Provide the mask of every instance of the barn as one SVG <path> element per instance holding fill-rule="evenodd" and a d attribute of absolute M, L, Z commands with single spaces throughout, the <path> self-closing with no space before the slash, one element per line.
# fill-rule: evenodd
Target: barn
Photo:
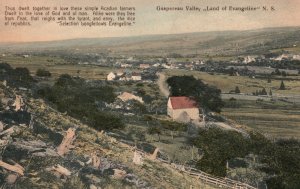
<path fill-rule="evenodd" d="M 199 120 L 199 110 L 198 105 L 196 101 L 188 97 L 184 96 L 181 96 L 177 97 L 169 97 L 168 101 L 167 110 L 168 116 L 170 116 L 173 120 L 181 122 L 189 122 L 195 120 Z"/>

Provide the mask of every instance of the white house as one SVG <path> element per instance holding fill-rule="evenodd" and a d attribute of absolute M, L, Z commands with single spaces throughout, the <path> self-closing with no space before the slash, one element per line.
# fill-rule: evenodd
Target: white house
<path fill-rule="evenodd" d="M 243 63 L 246 64 L 253 62 L 255 62 L 255 57 L 253 56 L 248 56 L 244 57 Z"/>
<path fill-rule="evenodd" d="M 124 75 L 125 74 L 124 71 L 120 70 L 119 69 L 116 73 L 117 76 L 120 77 Z"/>
<path fill-rule="evenodd" d="M 141 74 L 139 73 L 132 73 L 131 79 L 135 81 L 140 81 L 141 79 Z"/>
<path fill-rule="evenodd" d="M 279 56 L 274 59 L 276 61 L 282 61 L 284 59 L 289 59 L 289 55 L 287 54 L 283 54 Z"/>
<path fill-rule="evenodd" d="M 158 67 L 162 64 L 158 63 L 156 63 L 152 65 L 154 66 L 152 67 Z"/>
<path fill-rule="evenodd" d="M 168 103 L 167 106 L 167 113 L 173 120 L 181 122 L 189 122 L 193 120 L 199 120 L 199 109 L 196 101 L 188 97 L 182 96 L 178 97 L 169 97 Z"/>
<path fill-rule="evenodd" d="M 122 100 L 124 102 L 128 101 L 129 100 L 134 100 L 138 101 L 143 104 L 144 102 L 142 98 L 138 96 L 133 95 L 133 94 L 127 92 L 123 92 L 122 94 L 117 97 L 118 98 Z"/>
<path fill-rule="evenodd" d="M 116 77 L 116 75 L 112 72 L 110 72 L 107 76 L 107 80 L 110 81 L 114 80 Z"/>
<path fill-rule="evenodd" d="M 142 69 L 146 69 L 151 67 L 150 66 L 149 64 L 140 64 L 140 66 L 138 66 Z"/>
<path fill-rule="evenodd" d="M 291 59 L 296 60 L 300 60 L 300 55 L 293 55 L 293 58 Z"/>
<path fill-rule="evenodd" d="M 131 68 L 132 66 L 132 64 L 122 63 L 121 66 L 121 68 Z"/>

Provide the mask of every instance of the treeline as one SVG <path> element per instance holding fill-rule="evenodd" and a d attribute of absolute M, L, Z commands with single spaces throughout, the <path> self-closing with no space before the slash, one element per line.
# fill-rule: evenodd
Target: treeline
<path fill-rule="evenodd" d="M 255 154 L 259 156 L 262 164 L 266 165 L 259 170 L 265 172 L 269 175 L 273 175 L 267 181 L 268 188 L 277 189 L 288 188 L 293 189 L 300 188 L 300 142 L 292 139 L 286 140 L 279 140 L 273 143 L 262 135 L 257 133 L 251 133 L 248 138 L 244 137 L 242 134 L 235 131 L 226 131 L 216 128 L 209 129 L 201 129 L 197 138 L 192 139 L 192 144 L 203 150 L 204 154 L 203 158 L 197 162 L 197 167 L 202 170 L 213 175 L 222 177 L 226 176 L 226 162 L 232 160 L 235 158 L 243 158 L 249 154 Z"/>
<path fill-rule="evenodd" d="M 192 76 L 174 76 L 169 78 L 168 77 L 167 82 L 170 88 L 170 96 L 185 96 L 193 98 L 198 104 L 199 108 L 205 109 L 211 111 L 217 112 L 221 112 L 221 110 L 224 105 L 224 103 L 221 98 L 221 90 L 215 87 L 216 86 L 211 86 L 204 83 L 203 81 Z"/>
<path fill-rule="evenodd" d="M 23 67 L 12 68 L 9 64 L 5 63 L 0 63 L 0 80 L 4 81 L 5 80 L 7 81 L 7 85 L 14 87 L 31 87 L 34 81 L 34 79 L 32 78 L 28 69 Z"/>
<path fill-rule="evenodd" d="M 64 74 L 60 76 L 52 87 L 46 86 L 41 87 L 37 90 L 37 94 L 41 96 L 49 101 L 55 105 L 59 111 L 64 112 L 73 117 L 81 120 L 94 128 L 98 130 L 106 130 L 119 129 L 125 127 L 120 118 L 111 113 L 100 110 L 99 105 L 105 103 L 112 103 L 115 99 L 115 95 L 113 92 L 113 88 L 109 86 L 90 86 L 82 79 L 78 78 L 74 78 L 67 74 Z"/>
<path fill-rule="evenodd" d="M 275 61 L 265 60 L 258 62 L 253 62 L 248 64 L 251 66 L 256 66 L 265 67 L 269 67 L 269 66 L 273 68 L 282 69 L 296 70 L 300 70 L 300 61 L 298 60 L 292 60 L 284 59 L 280 61 Z"/>

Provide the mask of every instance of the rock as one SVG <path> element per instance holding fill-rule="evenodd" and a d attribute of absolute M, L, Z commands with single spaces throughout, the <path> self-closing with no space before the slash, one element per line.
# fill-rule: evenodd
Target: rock
<path fill-rule="evenodd" d="M 143 163 L 142 159 L 142 155 L 136 151 L 134 152 L 133 163 L 137 165 L 142 165 Z"/>
<path fill-rule="evenodd" d="M 114 175 L 112 175 L 112 178 L 117 179 L 124 179 L 126 176 L 126 171 L 124 170 L 117 169 L 113 169 L 114 171 Z"/>
<path fill-rule="evenodd" d="M 97 169 L 101 168 L 100 167 L 101 161 L 97 154 L 96 153 L 92 153 L 91 156 L 92 162 L 92 166 Z"/>
<path fill-rule="evenodd" d="M 152 155 L 149 157 L 149 159 L 154 160 L 157 158 L 157 153 L 158 155 L 159 148 L 156 148 Z"/>
<path fill-rule="evenodd" d="M 11 165 L 6 163 L 2 161 L 0 161 L 0 166 L 6 169 L 14 172 L 19 174 L 23 176 L 24 175 L 24 171 L 25 169 L 20 165 L 16 163 L 15 165 Z"/>
<path fill-rule="evenodd" d="M 47 147 L 46 143 L 42 142 L 44 141 L 37 140 L 29 141 L 18 140 L 12 143 L 16 148 L 22 149 L 28 151 L 28 153 L 32 153 L 32 155 L 37 156 L 43 157 L 50 156 L 54 157 L 59 156 L 57 152 L 53 149 Z"/>
<path fill-rule="evenodd" d="M 53 171 L 60 174 L 61 175 L 67 176 L 67 177 L 71 175 L 71 171 L 70 171 L 67 169 L 58 164 L 50 168 L 46 168 L 47 171 Z"/>
<path fill-rule="evenodd" d="M 79 160 L 76 161 L 82 166 L 85 166 L 85 163 Z"/>
<path fill-rule="evenodd" d="M 6 146 L 8 144 L 8 140 L 1 140 L 0 138 L 0 147 Z"/>
<path fill-rule="evenodd" d="M 5 130 L 0 133 L 0 136 L 6 135 L 10 135 L 14 133 L 16 128 L 17 127 L 13 126 L 10 128 Z"/>
<path fill-rule="evenodd" d="M 5 179 L 7 184 L 14 184 L 16 181 L 18 177 L 18 175 L 14 174 L 10 174 L 5 178 L 7 179 Z"/>
<path fill-rule="evenodd" d="M 13 106 L 15 106 L 15 111 L 18 111 L 22 109 L 22 106 L 24 106 L 24 103 L 22 97 L 20 95 L 16 95 L 16 98 L 14 103 Z"/>
<path fill-rule="evenodd" d="M 0 120 L 0 131 L 1 133 L 4 129 L 4 125 Z"/>
<path fill-rule="evenodd" d="M 87 175 L 85 177 L 89 179 L 92 183 L 97 184 L 97 183 L 101 183 L 101 179 L 96 176 L 92 174 Z"/>
<path fill-rule="evenodd" d="M 60 145 L 58 146 L 57 151 L 60 156 L 62 156 L 68 152 L 71 147 L 73 142 L 75 139 L 75 130 L 77 129 L 73 128 L 69 128 L 66 133 L 66 134 L 63 139 Z"/>

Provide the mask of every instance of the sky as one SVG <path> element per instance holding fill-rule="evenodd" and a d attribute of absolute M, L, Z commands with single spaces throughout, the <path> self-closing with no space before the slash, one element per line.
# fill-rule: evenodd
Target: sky
<path fill-rule="evenodd" d="M 29 0 L 0 0 L 0 6 L 1 10 L 0 15 L 0 42 L 15 42 L 46 41 L 79 38 L 91 38 L 114 37 L 159 34 L 167 34 L 212 31 L 235 30 L 245 30 L 274 27 L 296 26 L 300 26 L 300 0 L 201 0 L 121 0 Z M 5 19 L 5 6 L 14 6 L 18 9 L 18 6 L 79 6 L 83 7 L 88 6 L 127 6 L 136 8 L 136 25 L 128 27 L 80 27 L 76 26 L 72 27 L 63 27 L 54 22 L 50 23 L 42 22 L 36 22 L 29 26 L 17 27 L 4 25 Z M 244 12 L 236 11 L 232 12 L 226 11 L 213 12 L 183 11 L 156 11 L 157 6 L 171 7 L 178 6 L 196 6 L 202 8 L 208 6 L 219 6 L 221 8 L 225 6 L 232 6 L 236 7 L 247 6 L 268 6 L 266 7 L 274 6 L 275 11 L 264 11 Z"/>

